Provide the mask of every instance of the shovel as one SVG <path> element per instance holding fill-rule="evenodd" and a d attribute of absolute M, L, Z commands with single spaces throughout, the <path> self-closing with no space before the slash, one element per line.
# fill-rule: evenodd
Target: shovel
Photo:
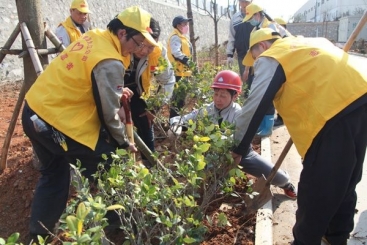
<path fill-rule="evenodd" d="M 130 143 L 134 143 L 134 139 L 133 132 L 134 132 L 133 127 L 133 123 L 131 114 L 131 110 L 127 95 L 123 95 L 121 101 L 124 109 L 126 120 L 125 127 L 126 125 L 126 133 Z M 132 153 L 133 160 L 135 161 L 135 153 Z"/>
<path fill-rule="evenodd" d="M 170 173 L 169 169 L 166 168 L 157 158 L 153 157 L 153 153 L 152 152 L 140 137 L 133 129 L 133 124 L 131 114 L 131 109 L 127 96 L 124 95 L 121 100 L 125 112 L 126 118 L 126 131 L 128 138 L 131 143 L 135 143 L 136 146 L 142 153 L 147 159 L 152 166 L 158 166 L 165 170 L 171 179 L 173 180 L 174 178 Z M 135 159 L 135 154 L 134 156 L 134 161 Z"/>
<path fill-rule="evenodd" d="M 260 193 L 260 194 L 251 199 L 248 195 L 245 198 L 245 202 L 247 206 L 246 214 L 250 214 L 255 212 L 271 199 L 273 196 L 270 190 L 270 184 L 283 161 L 293 143 L 292 139 L 290 137 L 269 175 L 267 179 L 264 176 L 258 179 L 253 186 L 253 191 Z M 367 10 L 366 10 L 349 38 L 344 46 L 343 51 L 348 52 L 354 41 L 357 37 L 361 31 L 363 27 L 367 21 Z"/>
<path fill-rule="evenodd" d="M 270 173 L 267 179 L 263 176 L 257 179 L 256 183 L 252 186 L 253 192 L 254 192 L 260 193 L 252 198 L 251 197 L 247 195 L 245 198 L 245 202 L 247 206 L 246 209 L 246 214 L 250 214 L 255 212 L 271 199 L 272 199 L 273 195 L 270 189 L 270 185 L 274 177 L 281 165 L 285 157 L 289 151 L 293 143 L 292 139 L 290 138 L 281 153 Z"/>

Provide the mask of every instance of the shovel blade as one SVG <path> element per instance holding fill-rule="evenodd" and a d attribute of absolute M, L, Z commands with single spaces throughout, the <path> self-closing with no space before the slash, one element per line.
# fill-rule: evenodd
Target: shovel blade
<path fill-rule="evenodd" d="M 254 192 L 260 193 L 252 198 L 248 196 L 245 197 L 245 202 L 247 207 L 246 210 L 246 214 L 250 214 L 255 212 L 270 200 L 272 199 L 273 195 L 273 194 L 270 189 L 270 185 L 267 182 L 264 176 L 261 177 L 257 179 L 252 188 Z"/>

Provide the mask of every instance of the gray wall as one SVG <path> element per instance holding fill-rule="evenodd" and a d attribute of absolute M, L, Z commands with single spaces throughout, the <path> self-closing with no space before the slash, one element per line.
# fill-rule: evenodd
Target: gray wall
<path fill-rule="evenodd" d="M 125 8 L 133 5 L 137 5 L 152 13 L 152 16 L 159 21 L 162 29 L 161 40 L 165 45 L 169 34 L 172 30 L 171 23 L 175 15 L 186 15 L 187 10 L 182 6 L 162 0 L 110 0 L 106 1 L 94 0 L 88 0 L 92 13 L 89 17 L 94 28 L 105 28 L 109 21 L 117 14 Z M 69 15 L 69 9 L 71 0 L 42 0 L 42 13 L 44 21 L 50 26 L 52 30 L 56 29 L 57 25 Z M 15 0 L 0 0 L 0 47 L 4 45 L 17 23 L 18 18 Z M 194 25 L 196 34 L 199 38 L 197 45 L 198 50 L 209 47 L 214 44 L 214 25 L 213 20 L 202 11 L 200 13 L 194 11 Z M 0 65 L 0 81 L 6 80 L 23 79 L 23 74 L 22 61 L 16 56 L 7 55 Z M 219 21 L 219 42 L 220 44 L 227 40 L 229 20 L 224 19 Z M 15 44 L 11 48 L 21 48 L 21 40 L 19 35 Z M 50 41 L 48 47 L 52 47 Z"/>
<path fill-rule="evenodd" d="M 355 28 L 359 22 L 361 18 L 361 16 L 346 16 L 348 17 L 344 17 L 339 20 L 340 24 L 339 29 L 339 33 L 338 37 L 339 42 L 346 42 L 347 40 L 351 35 Z M 362 39 L 366 40 L 367 38 L 367 26 L 365 25 L 362 29 L 358 36 L 357 35 L 356 41 Z"/>
<path fill-rule="evenodd" d="M 294 35 L 302 35 L 306 37 L 324 37 L 330 40 L 337 41 L 338 41 L 338 35 L 339 21 L 333 21 L 333 22 L 301 23 L 293 23 L 287 24 L 287 29 Z"/>

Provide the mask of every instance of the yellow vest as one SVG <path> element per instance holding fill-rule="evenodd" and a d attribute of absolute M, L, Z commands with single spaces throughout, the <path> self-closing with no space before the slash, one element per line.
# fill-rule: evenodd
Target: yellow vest
<path fill-rule="evenodd" d="M 148 98 L 150 95 L 150 89 L 151 85 L 152 75 L 154 73 L 155 69 L 159 64 L 159 59 L 162 55 L 162 45 L 159 41 L 158 45 L 154 48 L 153 52 L 149 54 L 147 62 L 148 62 L 148 67 L 144 71 L 141 76 L 142 83 L 143 89 L 144 90 L 142 96 L 144 98 Z"/>
<path fill-rule="evenodd" d="M 367 69 L 351 61 L 349 55 L 342 50 L 336 47 L 330 42 L 323 38 L 289 37 L 275 41 L 272 46 L 260 55 L 276 59 L 281 65 L 285 73 L 286 80 L 274 98 L 274 103 L 275 107 L 283 119 L 300 155 L 304 157 L 312 142 L 315 137 L 320 131 L 328 120 L 332 118 L 354 101 L 367 93 Z"/>
<path fill-rule="evenodd" d="M 68 34 L 70 39 L 70 43 L 74 42 L 76 40 L 80 37 L 82 36 L 82 34 L 78 28 L 75 25 L 70 16 L 65 20 L 65 21 L 59 24 L 59 26 L 62 25 L 66 30 Z"/>
<path fill-rule="evenodd" d="M 177 35 L 181 40 L 181 50 L 183 54 L 190 58 L 191 57 L 190 42 L 188 38 L 180 33 L 176 28 L 175 28 L 171 34 L 170 35 L 168 41 L 167 50 L 168 58 L 175 70 L 175 75 L 178 76 L 191 76 L 192 72 L 188 69 L 188 67 L 180 62 L 177 62 L 173 56 L 172 53 L 170 46 L 170 41 L 172 36 Z"/>
<path fill-rule="evenodd" d="M 97 142 L 101 125 L 93 95 L 91 76 L 93 68 L 101 61 L 107 59 L 113 59 L 123 62 L 121 54 L 121 46 L 120 42 L 116 36 L 108 31 L 96 29 L 87 32 L 78 40 L 74 44 L 70 45 L 59 55 L 52 62 L 38 78 L 26 95 L 26 99 L 31 109 L 52 126 L 76 141 L 94 150 Z"/>

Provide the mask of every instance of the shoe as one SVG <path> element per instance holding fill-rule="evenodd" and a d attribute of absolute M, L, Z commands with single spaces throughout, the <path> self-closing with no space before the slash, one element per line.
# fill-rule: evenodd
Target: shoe
<path fill-rule="evenodd" d="M 284 124 L 284 123 L 281 117 L 278 115 L 277 119 L 274 120 L 274 126 L 283 126 Z"/>
<path fill-rule="evenodd" d="M 297 199 L 297 192 L 296 188 L 292 183 L 288 183 L 284 188 L 283 186 L 284 193 L 287 197 L 294 200 Z"/>

